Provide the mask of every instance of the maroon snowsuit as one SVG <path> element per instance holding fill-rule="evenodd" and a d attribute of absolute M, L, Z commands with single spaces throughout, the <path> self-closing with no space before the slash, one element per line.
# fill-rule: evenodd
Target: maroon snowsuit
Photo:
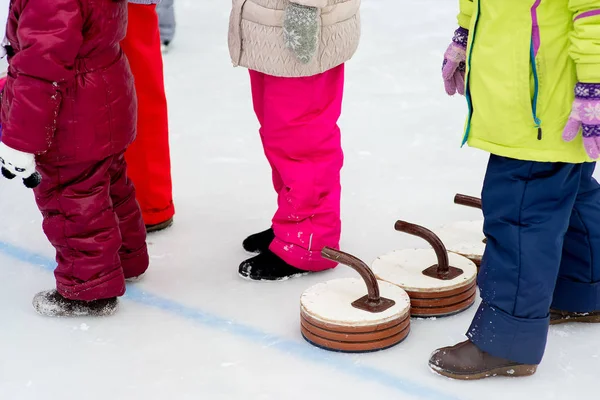
<path fill-rule="evenodd" d="M 123 295 L 125 288 L 124 278 L 141 275 L 148 266 L 145 228 L 132 183 L 127 179 L 124 152 L 135 136 L 137 106 L 131 71 L 119 44 L 125 36 L 127 21 L 127 2 L 122 0 L 12 0 L 7 25 L 9 63 L 8 76 L 2 99 L 1 118 L 4 144 L 17 150 L 35 154 L 42 182 L 35 192 L 36 201 L 43 216 L 43 229 L 56 250 L 58 267 L 55 272 L 58 292 L 66 298 L 86 301 Z"/>

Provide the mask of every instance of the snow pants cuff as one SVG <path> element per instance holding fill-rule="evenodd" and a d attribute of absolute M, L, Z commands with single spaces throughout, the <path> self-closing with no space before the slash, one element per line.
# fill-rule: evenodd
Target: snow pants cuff
<path fill-rule="evenodd" d="M 284 242 L 279 239 L 275 238 L 271 244 L 269 249 L 284 261 L 294 267 L 306 271 L 317 272 L 335 268 L 337 264 L 322 257 L 320 251 L 311 251 L 296 245 Z"/>
<path fill-rule="evenodd" d="M 147 245 L 145 245 L 137 251 L 125 254 L 121 253 L 120 255 L 121 263 L 125 279 L 134 278 L 139 276 L 146 272 L 148 268 L 149 264 L 149 257 L 147 247 Z"/>
<path fill-rule="evenodd" d="M 175 213 L 175 208 L 173 203 L 171 200 L 167 208 L 161 210 L 151 209 L 146 208 L 145 210 L 142 205 L 142 213 L 145 225 L 155 225 L 163 223 L 174 217 Z"/>
<path fill-rule="evenodd" d="M 578 282 L 562 278 L 558 278 L 554 293 L 553 302 L 551 308 L 562 311 L 571 312 L 579 312 L 583 313 L 596 311 L 600 311 L 600 282 L 594 283 L 586 283 Z"/>
<path fill-rule="evenodd" d="M 549 317 L 538 319 L 519 318 L 508 314 L 498 309 L 493 308 L 484 302 L 482 302 L 467 333 L 468 338 L 481 350 L 495 356 L 519 363 L 536 365 L 540 363 L 544 354 L 549 326 Z"/>
<path fill-rule="evenodd" d="M 120 266 L 113 271 L 99 278 L 90 280 L 84 283 L 80 284 L 67 285 L 57 281 L 57 291 L 64 297 L 68 299 L 74 300 L 91 301 L 95 300 L 121 296 L 125 293 L 125 281 L 122 269 L 121 270 Z"/>

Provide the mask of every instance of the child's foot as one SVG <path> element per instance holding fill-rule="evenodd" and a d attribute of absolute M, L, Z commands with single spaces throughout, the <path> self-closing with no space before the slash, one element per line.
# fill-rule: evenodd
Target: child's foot
<path fill-rule="evenodd" d="M 161 45 L 161 49 L 162 53 L 167 53 L 169 49 L 170 41 L 163 41 Z"/>
<path fill-rule="evenodd" d="M 528 365 L 519 363 L 493 356 L 481 350 L 474 344 L 468 340 L 454 346 L 442 348 L 434 352 L 430 359 L 429 364 L 430 368 L 435 372 L 439 374 L 453 379 L 466 380 L 474 380 L 497 376 L 517 377 L 533 375 L 536 371 L 538 365 Z"/>
<path fill-rule="evenodd" d="M 150 225 L 146 225 L 146 229 L 147 233 L 151 233 L 161 231 L 166 229 L 172 226 L 173 222 L 173 218 L 168 219 L 168 220 L 161 223 Z"/>
<path fill-rule="evenodd" d="M 252 280 L 259 281 L 278 281 L 285 280 L 290 278 L 302 276 L 310 273 L 310 271 L 300 270 L 288 264 L 268 249 L 260 254 L 243 262 L 239 267 L 239 273 L 241 277 Z"/>
<path fill-rule="evenodd" d="M 142 280 L 144 276 L 144 274 L 142 274 L 140 275 L 126 278 L 125 281 L 128 283 L 134 283 L 138 282 Z"/>
<path fill-rule="evenodd" d="M 88 302 L 79 300 L 71 300 L 64 297 L 55 290 L 51 290 L 38 293 L 33 300 L 33 307 L 38 313 L 45 316 L 58 317 L 87 316 L 106 316 L 114 314 L 117 310 L 118 302 L 117 298 L 101 299 Z"/>
<path fill-rule="evenodd" d="M 261 253 L 268 250 L 270 245 L 275 237 L 272 227 L 268 230 L 254 234 L 246 238 L 243 242 L 243 247 L 247 252 L 254 253 Z"/>
<path fill-rule="evenodd" d="M 567 312 L 555 310 L 550 310 L 550 325 L 556 325 L 566 323 L 600 323 L 600 311 L 596 311 L 587 313 Z"/>

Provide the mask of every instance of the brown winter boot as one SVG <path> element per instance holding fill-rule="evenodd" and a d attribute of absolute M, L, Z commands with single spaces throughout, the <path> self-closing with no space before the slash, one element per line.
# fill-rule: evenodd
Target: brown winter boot
<path fill-rule="evenodd" d="M 568 312 L 556 310 L 550 310 L 550 325 L 555 325 L 567 323 L 600 323 L 600 311 L 597 311 L 586 313 Z"/>
<path fill-rule="evenodd" d="M 494 376 L 503 376 L 516 377 L 533 375 L 536 371 L 538 365 L 527 365 L 492 356 L 482 351 L 473 343 L 468 340 L 453 346 L 440 349 L 434 352 L 431 357 L 429 363 L 430 368 L 435 372 L 439 374 L 450 378 L 462 380 L 472 380 L 481 379 Z"/>
<path fill-rule="evenodd" d="M 151 233 L 161 231 L 166 229 L 170 227 L 173 223 L 173 218 L 168 219 L 168 220 L 158 224 L 150 225 L 146 225 L 146 229 L 147 233 Z"/>

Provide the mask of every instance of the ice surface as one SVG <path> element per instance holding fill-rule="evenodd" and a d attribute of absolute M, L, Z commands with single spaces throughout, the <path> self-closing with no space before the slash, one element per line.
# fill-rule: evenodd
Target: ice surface
<path fill-rule="evenodd" d="M 178 212 L 173 229 L 150 237 L 151 269 L 142 281 L 132 284 L 116 316 L 98 319 L 50 319 L 37 316 L 30 304 L 35 292 L 53 287 L 52 252 L 41 231 L 40 219 L 31 194 L 17 182 L 0 181 L 0 283 L 0 399 L 13 400 L 179 400 L 414 399 L 557 399 L 596 398 L 600 355 L 599 327 L 574 325 L 551 328 L 545 360 L 534 377 L 523 379 L 498 378 L 479 382 L 455 382 L 432 374 L 425 363 L 433 349 L 462 340 L 475 309 L 448 319 L 415 321 L 407 341 L 385 352 L 363 355 L 345 355 L 316 350 L 301 339 L 299 328 L 299 297 L 303 290 L 316 283 L 337 277 L 355 276 L 351 270 L 341 267 L 335 271 L 274 284 L 247 282 L 237 276 L 237 265 L 247 256 L 240 248 L 245 235 L 267 228 L 275 205 L 268 165 L 264 159 L 251 106 L 247 71 L 231 69 L 225 44 L 230 0 L 177 0 L 178 35 L 165 61 L 170 111 L 175 193 Z M 345 109 L 341 123 L 347 162 L 343 174 L 343 248 L 368 262 L 394 249 L 425 244 L 393 231 L 394 222 L 399 218 L 433 227 L 450 222 L 480 218 L 479 211 L 452 205 L 455 192 L 478 195 L 486 160 L 483 152 L 459 148 L 466 106 L 463 99 L 446 97 L 440 77 L 441 57 L 455 29 L 456 0 L 364 0 L 363 5 L 364 32 L 359 54 L 348 64 Z"/>

